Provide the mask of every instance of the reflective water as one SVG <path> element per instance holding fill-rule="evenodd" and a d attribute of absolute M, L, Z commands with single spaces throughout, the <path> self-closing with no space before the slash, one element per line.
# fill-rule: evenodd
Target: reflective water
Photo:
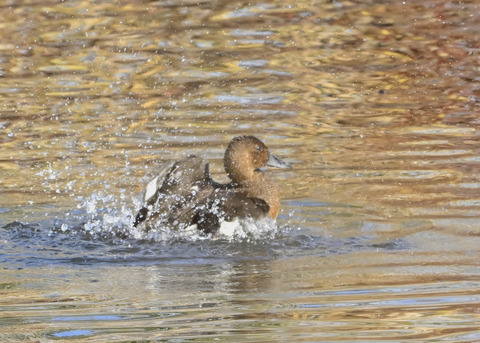
<path fill-rule="evenodd" d="M 480 4 L 476 1 L 273 1 L 260 3 L 207 1 L 122 1 L 113 3 L 93 1 L 7 1 L 0 5 L 0 227 L 0 340 L 5 342 L 192 341 L 271 342 L 480 341 L 480 297 L 480 215 L 479 138 Z M 167 237 L 138 238 L 130 233 L 131 216 L 139 206 L 140 193 L 159 163 L 195 153 L 210 160 L 217 179 L 222 180 L 221 156 L 229 139 L 238 134 L 254 134 L 266 142 L 276 154 L 294 165 L 293 170 L 269 171 L 282 187 L 283 199 L 279 228 L 259 237 L 213 241 L 172 234 Z"/>

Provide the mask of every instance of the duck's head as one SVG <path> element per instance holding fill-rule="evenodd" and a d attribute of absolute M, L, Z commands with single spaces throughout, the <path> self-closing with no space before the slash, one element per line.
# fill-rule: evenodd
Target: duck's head
<path fill-rule="evenodd" d="M 232 139 L 226 150 L 224 158 L 224 165 L 227 175 L 235 182 L 240 183 L 254 178 L 256 172 L 263 172 L 266 165 L 281 168 L 291 168 L 290 164 L 283 161 L 270 153 L 266 145 L 260 140 L 253 136 L 239 136 Z"/>

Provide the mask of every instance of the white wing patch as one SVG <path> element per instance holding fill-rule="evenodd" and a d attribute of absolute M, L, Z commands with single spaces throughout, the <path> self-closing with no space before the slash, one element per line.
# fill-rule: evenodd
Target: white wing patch
<path fill-rule="evenodd" d="M 144 202 L 146 202 L 154 195 L 157 190 L 158 189 L 157 184 L 159 177 L 160 176 L 157 176 L 147 184 L 144 196 Z"/>

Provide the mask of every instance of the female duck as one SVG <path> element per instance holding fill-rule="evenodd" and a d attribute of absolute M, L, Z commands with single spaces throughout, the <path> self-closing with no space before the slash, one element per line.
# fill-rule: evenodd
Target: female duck
<path fill-rule="evenodd" d="M 266 174 L 264 169 L 267 165 L 282 168 L 291 168 L 291 165 L 270 154 L 265 144 L 254 136 L 241 136 L 233 138 L 227 148 L 224 158 L 224 164 L 225 170 L 232 182 L 225 184 L 221 184 L 214 181 L 209 175 L 209 164 L 201 158 L 194 156 L 166 165 L 159 174 L 147 186 L 144 198 L 144 206 L 138 213 L 135 220 L 134 226 L 149 230 L 156 227 L 168 227 L 176 229 L 183 229 L 191 225 L 196 225 L 198 229 L 207 233 L 216 232 L 223 221 L 229 222 L 239 218 L 248 218 L 259 219 L 268 216 L 275 220 L 280 210 L 280 199 L 278 187 Z"/>

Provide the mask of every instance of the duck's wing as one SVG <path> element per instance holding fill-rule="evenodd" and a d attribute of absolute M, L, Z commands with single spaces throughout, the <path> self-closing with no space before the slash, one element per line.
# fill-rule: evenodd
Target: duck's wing
<path fill-rule="evenodd" d="M 208 196 L 212 190 L 208 185 L 206 174 L 208 171 L 208 163 L 200 157 L 194 156 L 190 156 L 182 160 L 163 165 L 157 176 L 153 180 L 148 183 L 144 196 L 144 204 L 138 213 L 135 219 L 134 226 L 136 227 L 143 223 L 146 224 L 156 222 L 174 227 L 179 227 L 183 224 L 189 225 L 193 216 L 191 209 L 199 200 L 199 198 Z"/>
<path fill-rule="evenodd" d="M 220 227 L 222 221 L 232 221 L 238 218 L 247 218 L 258 219 L 266 217 L 269 211 L 269 205 L 262 199 L 254 197 L 249 197 L 243 193 L 240 193 L 229 190 L 221 190 L 217 189 L 207 200 L 203 206 L 197 207 L 192 219 L 192 224 L 197 224 L 197 229 L 207 233 L 216 232 Z"/>

